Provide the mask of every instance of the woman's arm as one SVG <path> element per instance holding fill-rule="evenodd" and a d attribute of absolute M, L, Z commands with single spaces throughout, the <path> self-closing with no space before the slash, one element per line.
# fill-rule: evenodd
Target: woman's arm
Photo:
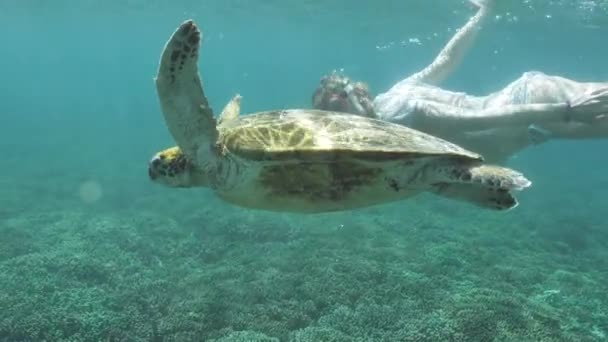
<path fill-rule="evenodd" d="M 425 83 L 433 85 L 438 85 L 452 73 L 461 62 L 465 54 L 470 48 L 475 39 L 480 28 L 482 20 L 486 18 L 490 11 L 490 8 L 495 0 L 469 0 L 479 8 L 477 13 L 462 27 L 456 33 L 437 56 L 433 62 L 422 70 L 411 76 L 407 79 L 408 81 Z"/>
<path fill-rule="evenodd" d="M 600 89 L 600 90 L 585 94 L 572 102 L 505 105 L 480 109 L 474 109 L 462 108 L 455 105 L 440 103 L 427 100 L 413 100 L 403 99 L 394 112 L 400 113 L 405 124 L 409 126 L 430 132 L 447 132 L 456 130 L 461 132 L 513 127 L 526 127 L 534 124 L 543 125 L 556 124 L 556 131 L 561 128 L 565 130 L 573 129 L 578 124 L 592 125 L 605 124 L 608 120 L 608 89 Z"/>
<path fill-rule="evenodd" d="M 416 129 L 430 132 L 453 131 L 466 132 L 518 126 L 525 127 L 533 124 L 552 123 L 566 123 L 574 118 L 575 113 L 569 103 L 509 105 L 479 110 L 463 109 L 458 107 L 421 100 L 412 100 L 409 104 L 408 125 Z"/>

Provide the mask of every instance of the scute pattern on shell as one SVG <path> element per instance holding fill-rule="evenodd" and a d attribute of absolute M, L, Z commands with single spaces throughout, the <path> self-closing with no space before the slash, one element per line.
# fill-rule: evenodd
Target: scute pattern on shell
<path fill-rule="evenodd" d="M 439 138 L 396 124 L 347 114 L 304 109 L 262 112 L 243 116 L 220 129 L 220 144 L 229 152 L 250 160 L 281 160 L 292 159 L 310 160 L 327 159 L 334 160 L 339 157 L 351 157 L 362 160 L 371 160 L 376 161 L 402 159 L 409 157 L 433 156 L 442 155 L 466 159 L 482 160 L 481 156 Z"/>

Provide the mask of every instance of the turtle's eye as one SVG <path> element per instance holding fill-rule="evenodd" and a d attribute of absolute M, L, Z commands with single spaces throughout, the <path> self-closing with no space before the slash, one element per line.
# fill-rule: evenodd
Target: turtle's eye
<path fill-rule="evenodd" d="M 150 162 L 152 166 L 156 167 L 160 166 L 161 163 L 164 158 L 161 154 L 160 156 L 155 156 Z"/>

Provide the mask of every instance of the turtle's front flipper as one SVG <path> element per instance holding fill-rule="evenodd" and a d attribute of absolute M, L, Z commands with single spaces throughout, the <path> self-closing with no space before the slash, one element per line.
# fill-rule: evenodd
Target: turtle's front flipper
<path fill-rule="evenodd" d="M 180 25 L 167 42 L 162 53 L 158 72 L 155 81 L 162 111 L 167 125 L 170 132 L 182 151 L 193 161 L 199 165 L 209 160 L 209 152 L 217 138 L 216 122 L 202 87 L 197 64 L 202 34 L 192 20 L 187 20 Z"/>

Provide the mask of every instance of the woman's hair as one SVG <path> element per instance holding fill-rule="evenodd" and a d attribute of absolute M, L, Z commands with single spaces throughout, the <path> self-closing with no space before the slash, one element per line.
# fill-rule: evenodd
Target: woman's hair
<path fill-rule="evenodd" d="M 359 81 L 355 82 L 341 72 L 334 71 L 328 75 L 323 76 L 313 94 L 312 99 L 313 107 L 317 109 L 330 110 L 334 108 L 329 108 L 329 99 L 333 96 L 337 96 L 343 99 L 348 98 L 348 90 L 354 96 L 361 109 L 359 109 L 354 106 L 345 105 L 341 110 L 342 111 L 357 115 L 375 118 L 376 116 L 373 109 L 371 96 L 367 84 Z M 352 87 L 347 87 L 349 85 Z"/>

